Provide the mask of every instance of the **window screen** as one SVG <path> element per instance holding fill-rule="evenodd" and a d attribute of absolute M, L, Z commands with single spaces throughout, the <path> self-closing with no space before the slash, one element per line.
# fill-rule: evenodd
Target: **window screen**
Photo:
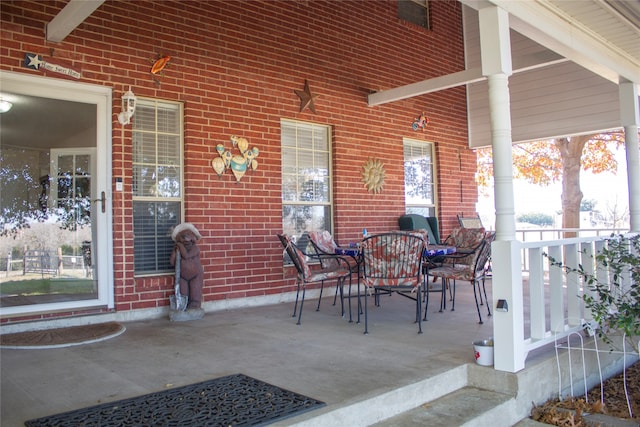
<path fill-rule="evenodd" d="M 435 175 L 435 160 L 433 152 L 433 144 L 421 141 L 404 140 L 404 147 L 405 198 L 406 210 L 407 213 L 416 213 L 425 216 L 435 216 L 436 212 Z"/>
<path fill-rule="evenodd" d="M 330 128 L 322 125 L 285 120 L 281 122 L 282 164 L 282 202 L 283 232 L 293 236 L 297 239 L 305 238 L 305 232 L 327 230 L 332 232 L 332 197 L 331 193 L 332 183 L 330 161 Z"/>
<path fill-rule="evenodd" d="M 398 0 L 398 17 L 401 19 L 422 27 L 426 29 L 430 29 L 429 8 L 428 0 Z"/>
<path fill-rule="evenodd" d="M 132 173 L 133 201 L 134 265 L 136 275 L 162 273 L 174 270 L 169 264 L 169 258 L 174 245 L 170 235 L 173 227 L 181 222 L 183 189 L 182 156 L 183 133 L 182 128 L 182 104 L 142 99 L 138 100 L 134 117 L 132 142 L 133 146 Z"/>

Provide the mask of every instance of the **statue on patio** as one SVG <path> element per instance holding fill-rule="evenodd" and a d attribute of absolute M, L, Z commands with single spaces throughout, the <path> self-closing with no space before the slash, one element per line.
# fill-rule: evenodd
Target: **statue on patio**
<path fill-rule="evenodd" d="M 170 319 L 174 321 L 196 320 L 204 317 L 204 311 L 201 306 L 202 302 L 202 293 L 204 273 L 200 258 L 200 250 L 196 242 L 203 237 L 192 223 L 181 223 L 173 229 L 171 236 L 175 243 L 175 247 L 170 257 L 170 264 L 176 268 L 175 283 L 175 294 L 170 297 L 171 306 Z"/>

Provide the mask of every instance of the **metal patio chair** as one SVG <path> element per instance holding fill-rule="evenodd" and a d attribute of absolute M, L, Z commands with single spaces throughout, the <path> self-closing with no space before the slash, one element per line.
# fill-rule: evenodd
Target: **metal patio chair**
<path fill-rule="evenodd" d="M 323 254 L 321 261 L 323 269 L 338 265 L 345 261 L 347 262 L 352 274 L 356 274 L 358 287 L 359 285 L 360 264 L 361 258 L 356 256 L 343 255 L 339 255 L 335 252 L 339 247 L 329 231 L 326 230 L 322 231 L 313 231 L 309 232 L 309 239 L 317 253 Z M 340 287 L 336 286 L 333 304 L 335 306 Z M 349 306 L 349 321 L 352 322 L 351 304 Z M 344 294 L 341 294 L 341 304 L 344 308 Z M 348 294 L 347 298 L 351 298 L 351 286 L 349 286 Z M 319 310 L 320 301 L 318 301 L 318 308 Z"/>
<path fill-rule="evenodd" d="M 347 277 L 351 286 L 351 270 L 348 263 L 341 257 L 333 255 L 330 258 L 337 260 L 336 264 L 324 267 L 322 262 L 323 258 L 329 258 L 321 253 L 306 253 L 297 246 L 290 236 L 283 234 L 278 234 L 278 237 L 286 252 L 297 270 L 297 289 L 294 310 L 292 317 L 296 315 L 299 300 L 300 302 L 300 307 L 297 324 L 300 325 L 307 284 L 316 283 L 321 283 L 319 300 L 317 309 L 318 311 L 325 281 L 330 280 L 337 280 L 337 285 L 343 302 L 344 283 Z M 310 265 L 310 262 L 316 262 L 319 268 Z M 300 291 L 302 288 L 302 296 L 300 299 Z M 344 313 L 344 307 L 342 304 L 342 313 Z"/>
<path fill-rule="evenodd" d="M 465 228 L 484 228 L 482 221 L 478 214 L 474 215 L 476 216 L 466 217 L 462 215 L 457 215 L 458 221 L 460 225 L 460 227 Z"/>
<path fill-rule="evenodd" d="M 369 236 L 362 242 L 363 262 L 363 282 L 365 286 L 364 304 L 365 324 L 365 334 L 368 334 L 368 313 L 367 304 L 368 294 L 367 290 L 372 290 L 376 306 L 379 306 L 379 297 L 381 293 L 396 293 L 416 302 L 416 322 L 418 323 L 419 333 L 422 333 L 421 305 L 422 301 L 421 290 L 421 266 L 425 243 L 422 235 L 414 233 L 393 232 Z"/>
<path fill-rule="evenodd" d="M 464 240 L 468 246 L 457 253 L 446 257 L 444 264 L 440 267 L 429 270 L 429 275 L 441 278 L 443 288 L 446 286 L 453 290 L 452 299 L 452 311 L 455 310 L 456 283 L 458 280 L 469 281 L 473 287 L 475 301 L 480 325 L 483 321 L 479 306 L 484 304 L 482 295 L 487 304 L 488 317 L 492 315 L 487 297 L 486 288 L 487 267 L 491 254 L 491 244 L 495 238 L 495 232 L 486 232 L 482 229 L 459 229 L 457 233 L 459 238 Z"/>

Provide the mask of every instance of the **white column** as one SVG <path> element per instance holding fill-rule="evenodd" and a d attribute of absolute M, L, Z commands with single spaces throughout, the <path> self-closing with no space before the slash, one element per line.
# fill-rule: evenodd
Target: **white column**
<path fill-rule="evenodd" d="M 508 79 L 512 72 L 511 54 L 508 13 L 497 7 L 488 7 L 479 10 L 479 26 L 481 51 L 482 73 L 488 80 L 493 162 L 494 166 L 494 188 L 496 215 L 496 240 L 515 240 L 515 216 L 513 186 L 512 149 L 510 105 L 510 97 L 508 83 Z"/>
<path fill-rule="evenodd" d="M 494 314 L 493 325 L 494 349 L 494 369 L 512 372 L 516 372 L 524 368 L 524 347 L 522 279 L 520 256 L 520 243 L 515 238 L 515 216 L 513 186 L 512 151 L 510 100 L 508 81 L 512 71 L 508 13 L 499 7 L 490 6 L 479 11 L 479 20 L 482 68 L 482 74 L 488 78 L 493 161 L 494 167 L 494 188 L 496 215 L 496 241 L 492 244 L 493 292 L 492 310 Z M 495 312 L 495 306 L 500 298 L 508 303 L 508 311 Z"/>
<path fill-rule="evenodd" d="M 491 126 L 494 182 L 494 192 L 496 223 L 496 240 L 515 240 L 515 215 L 513 181 L 510 97 L 508 83 L 508 75 L 500 73 L 487 76 L 488 82 Z"/>
<path fill-rule="evenodd" d="M 638 133 L 640 118 L 638 100 L 638 92 L 637 85 L 632 82 L 625 81 L 620 83 L 619 88 L 621 123 L 624 126 L 628 184 L 629 194 L 630 230 L 634 232 L 640 232 L 640 169 Z"/>

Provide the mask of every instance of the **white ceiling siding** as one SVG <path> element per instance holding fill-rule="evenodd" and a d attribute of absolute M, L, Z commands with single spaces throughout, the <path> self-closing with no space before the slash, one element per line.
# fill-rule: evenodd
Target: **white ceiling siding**
<path fill-rule="evenodd" d="M 553 0 L 550 3 L 559 10 L 576 21 L 583 23 L 583 25 L 599 35 L 607 45 L 618 50 L 635 59 L 636 63 L 640 57 L 640 29 L 633 26 L 630 22 L 623 18 L 603 1 L 596 2 L 584 0 L 580 1 Z M 635 5 L 636 10 L 640 10 L 640 2 L 637 0 L 626 0 L 629 6 Z M 621 0 L 613 0 L 617 2 Z"/>
<path fill-rule="evenodd" d="M 512 136 L 514 143 L 609 130 L 620 126 L 618 86 L 602 77 L 572 62 L 564 62 L 525 72 L 514 74 L 509 79 L 511 102 Z M 472 149 L 491 145 L 488 91 L 487 83 L 485 81 L 467 85 L 469 136 L 469 145 Z M 477 11 L 464 7 L 467 68 L 478 67 L 480 63 L 478 22 Z M 511 35 L 512 56 L 514 64 L 518 64 L 518 58 L 534 53 L 549 54 L 550 50 L 512 30 Z"/>
<path fill-rule="evenodd" d="M 595 71 L 605 78 L 617 83 L 623 78 L 640 84 L 640 57 L 622 48 L 622 44 L 628 44 L 630 39 L 640 42 L 640 37 L 627 20 L 623 19 L 602 1 L 586 0 L 539 0 L 527 1 L 491 0 L 491 3 L 510 13 L 510 27 L 546 47 L 585 67 Z M 605 38 L 603 31 L 611 31 L 612 27 L 616 29 L 611 38 Z M 616 18 L 615 24 L 602 25 L 611 17 Z M 586 13 L 582 9 L 590 10 L 595 7 L 600 9 L 596 12 Z"/>

